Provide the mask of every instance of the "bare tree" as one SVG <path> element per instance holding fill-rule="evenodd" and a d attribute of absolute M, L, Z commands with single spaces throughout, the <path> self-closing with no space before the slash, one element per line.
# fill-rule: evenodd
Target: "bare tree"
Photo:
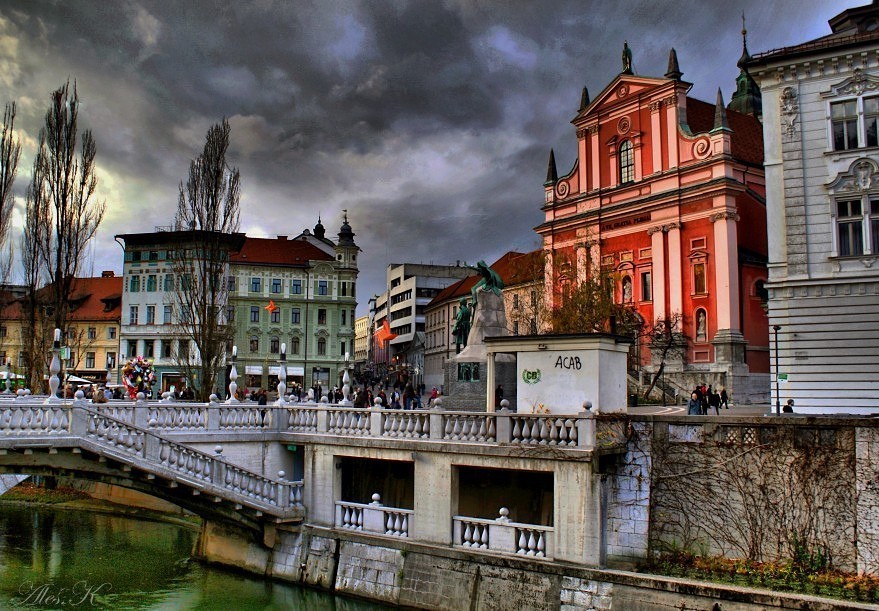
<path fill-rule="evenodd" d="M 684 317 L 680 312 L 667 313 L 664 317 L 657 318 L 653 325 L 647 329 L 646 336 L 653 360 L 659 364 L 643 396 L 647 398 L 653 390 L 664 371 L 668 361 L 672 359 L 684 359 L 687 353 L 688 341 L 686 335 L 682 332 Z"/>
<path fill-rule="evenodd" d="M 191 162 L 187 183 L 180 185 L 175 230 L 191 232 L 191 248 L 176 249 L 172 260 L 176 278 L 175 289 L 171 298 L 182 349 L 177 351 L 177 359 L 186 372 L 188 380 L 196 383 L 200 400 L 207 400 L 215 386 L 219 369 L 224 365 L 227 344 L 233 336 L 233 328 L 227 322 L 225 309 L 227 305 L 229 257 L 239 225 L 239 205 L 240 175 L 238 169 L 229 167 L 226 161 L 231 129 L 225 117 L 221 122 L 208 129 L 203 153 Z M 195 347 L 196 353 L 191 355 L 187 348 L 190 341 Z"/>
<path fill-rule="evenodd" d="M 10 220 L 14 204 L 13 187 L 17 172 L 21 151 L 20 140 L 14 136 L 14 123 L 16 112 L 16 103 L 7 103 L 0 128 L 0 253 L 0 282 L 5 282 L 9 277 L 13 258 L 12 251 L 12 246 L 8 239 Z M 0 309 L 4 310 L 15 300 L 10 292 L 0 290 Z M 5 343 L 5 337 L 0 336 L 0 343 Z M 5 365 L 0 358 L 0 366 Z"/>
<path fill-rule="evenodd" d="M 20 140 L 14 135 L 14 124 L 16 113 L 16 103 L 7 103 L 4 111 L 2 129 L 0 133 L 0 249 L 8 244 L 10 248 L 3 261 L 0 261 L 0 276 L 5 281 L 9 276 L 12 260 L 11 246 L 8 239 L 12 211 L 14 206 L 13 187 L 17 174 L 18 164 L 21 152 Z"/>
<path fill-rule="evenodd" d="M 88 242 L 92 239 L 103 217 L 105 204 L 93 200 L 97 184 L 95 172 L 96 145 L 90 129 L 83 132 L 80 151 L 77 157 L 78 125 L 78 97 L 75 82 L 71 91 L 69 82 L 52 93 L 50 105 L 45 118 L 45 125 L 40 132 L 33 179 L 31 185 L 31 197 L 40 199 L 40 206 L 46 206 L 51 223 L 48 230 L 41 235 L 40 250 L 41 263 L 48 271 L 51 283 L 51 314 L 56 328 L 64 329 L 69 308 L 68 301 L 75 278 L 86 255 Z"/>
<path fill-rule="evenodd" d="M 641 321 L 631 303 L 624 298 L 615 299 L 614 288 L 616 278 L 613 271 L 601 266 L 588 265 L 584 278 L 579 278 L 573 263 L 562 256 L 553 263 L 560 279 L 555 288 L 549 319 L 554 333 L 612 333 L 637 338 L 641 328 Z"/>
<path fill-rule="evenodd" d="M 34 159 L 32 180 L 26 192 L 25 226 L 20 241 L 20 250 L 24 280 L 27 292 L 22 301 L 24 319 L 21 329 L 21 343 L 24 360 L 24 375 L 28 387 L 34 389 L 41 388 L 48 347 L 47 338 L 48 324 L 45 320 L 46 306 L 45 291 L 40 291 L 40 287 L 48 281 L 48 273 L 42 262 L 42 247 L 47 242 L 51 224 L 51 217 L 48 200 L 45 194 L 46 182 L 43 176 L 44 166 L 39 159 Z"/>

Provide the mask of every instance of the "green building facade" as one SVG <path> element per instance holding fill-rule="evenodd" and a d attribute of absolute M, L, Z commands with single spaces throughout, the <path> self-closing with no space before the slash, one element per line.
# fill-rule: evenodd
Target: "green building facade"
<path fill-rule="evenodd" d="M 336 243 L 326 238 L 324 228 L 319 219 L 313 231 L 306 230 L 294 238 L 247 238 L 242 248 L 230 261 L 228 320 L 234 327 L 234 344 L 237 348 L 236 367 L 239 387 L 249 391 L 257 389 L 277 390 L 282 346 L 286 348 L 287 389 L 297 384 L 307 388 L 319 385 L 322 391 L 340 385 L 347 355 L 352 367 L 354 360 L 357 260 L 359 250 L 354 241 L 354 234 L 345 215 Z"/>

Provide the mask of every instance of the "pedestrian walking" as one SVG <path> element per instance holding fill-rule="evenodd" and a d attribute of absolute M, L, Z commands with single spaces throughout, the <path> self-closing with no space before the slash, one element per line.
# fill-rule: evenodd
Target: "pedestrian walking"
<path fill-rule="evenodd" d="M 719 411 L 721 402 L 721 398 L 719 393 L 715 389 L 709 393 L 708 402 L 709 400 L 709 406 L 715 410 L 715 414 L 719 416 Z"/>
<path fill-rule="evenodd" d="M 702 415 L 702 403 L 700 399 L 695 391 L 693 391 L 689 400 L 687 404 L 687 415 Z"/>
<path fill-rule="evenodd" d="M 729 409 L 729 396 L 725 387 L 721 389 L 720 397 L 721 403 L 721 407 L 726 408 L 724 409 Z"/>

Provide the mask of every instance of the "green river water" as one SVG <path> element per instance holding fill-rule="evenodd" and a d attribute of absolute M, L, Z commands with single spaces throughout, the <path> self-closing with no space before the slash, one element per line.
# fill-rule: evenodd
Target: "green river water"
<path fill-rule="evenodd" d="M 105 609 L 198 610 L 220 609 L 239 610 L 288 609 L 360 611 L 387 608 L 311 590 L 205 566 L 189 558 L 197 533 L 191 529 L 172 524 L 76 510 L 0 504 L 0 609 Z"/>

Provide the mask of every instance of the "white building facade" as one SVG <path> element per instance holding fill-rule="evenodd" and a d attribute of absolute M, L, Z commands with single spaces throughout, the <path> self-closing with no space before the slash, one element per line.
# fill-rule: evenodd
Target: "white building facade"
<path fill-rule="evenodd" d="M 746 63 L 762 90 L 769 249 L 769 310 L 773 411 L 793 398 L 796 413 L 836 412 L 869 413 L 879 412 L 879 28 L 879 5 L 874 4 L 847 10 L 830 20 L 832 34 L 803 44 L 756 55 Z"/>

